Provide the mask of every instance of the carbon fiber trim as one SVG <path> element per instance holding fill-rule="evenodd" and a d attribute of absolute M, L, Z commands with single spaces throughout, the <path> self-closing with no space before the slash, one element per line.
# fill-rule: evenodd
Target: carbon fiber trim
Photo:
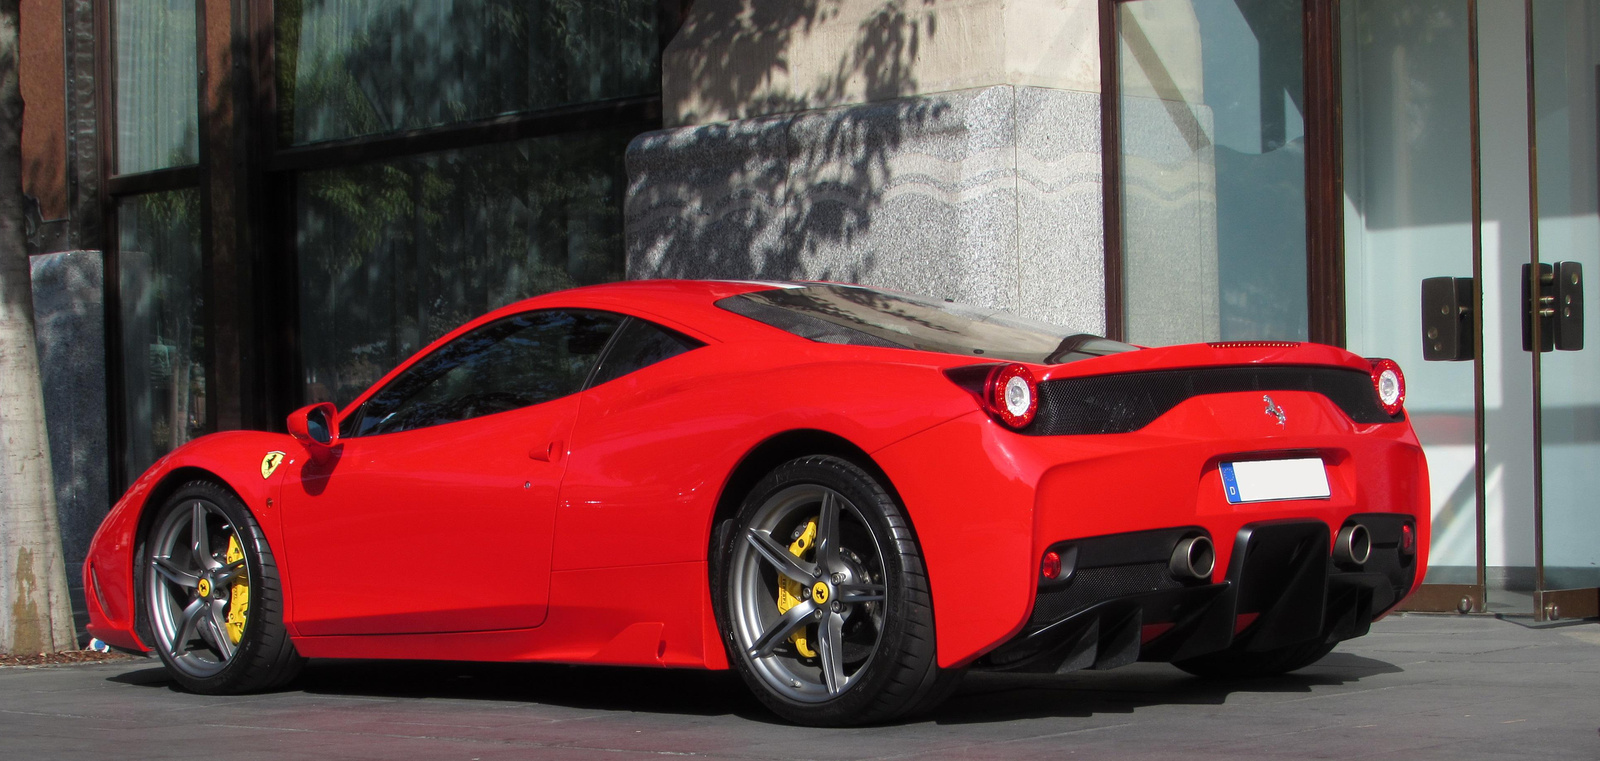
<path fill-rule="evenodd" d="M 1077 435 L 1133 432 L 1147 425 L 1189 398 L 1210 394 L 1258 391 L 1303 391 L 1321 394 L 1329 399 L 1356 423 L 1369 424 L 1404 421 L 1404 413 L 1390 417 L 1380 406 L 1369 374 L 1358 370 L 1325 367 L 1276 366 L 1243 366 L 1159 371 L 1051 380 L 1039 384 L 1040 402 L 1034 423 L 1020 433 L 1031 435 Z"/>

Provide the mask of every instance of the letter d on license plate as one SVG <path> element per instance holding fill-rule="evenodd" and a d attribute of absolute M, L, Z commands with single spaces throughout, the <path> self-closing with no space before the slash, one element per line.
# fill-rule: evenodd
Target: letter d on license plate
<path fill-rule="evenodd" d="M 1230 462 L 1221 463 L 1220 470 L 1227 499 L 1232 504 L 1303 499 L 1327 499 L 1331 494 L 1324 463 L 1320 458 L 1299 458 L 1294 459 Z"/>

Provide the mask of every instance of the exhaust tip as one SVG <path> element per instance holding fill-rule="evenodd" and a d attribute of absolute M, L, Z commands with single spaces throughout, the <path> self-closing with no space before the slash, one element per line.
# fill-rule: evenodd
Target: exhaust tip
<path fill-rule="evenodd" d="M 1335 560 L 1340 563 L 1350 565 L 1362 565 L 1369 559 L 1371 551 L 1371 538 L 1369 530 L 1361 523 L 1353 523 L 1341 528 L 1335 540 L 1333 552 Z"/>
<path fill-rule="evenodd" d="M 1169 569 L 1174 576 L 1185 579 L 1209 579 L 1213 573 L 1215 561 L 1214 547 L 1210 539 L 1204 535 L 1184 538 L 1178 542 L 1174 549 L 1169 562 Z"/>

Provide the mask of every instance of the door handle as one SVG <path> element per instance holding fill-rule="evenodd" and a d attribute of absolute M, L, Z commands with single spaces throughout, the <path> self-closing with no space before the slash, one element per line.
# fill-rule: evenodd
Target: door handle
<path fill-rule="evenodd" d="M 529 450 L 528 455 L 533 460 L 549 462 L 560 462 L 564 448 L 564 442 L 556 440 L 544 445 L 537 445 Z"/>
<path fill-rule="evenodd" d="M 1581 262 L 1557 262 L 1553 264 L 1538 264 L 1537 277 L 1535 282 L 1532 263 L 1522 265 L 1522 342 L 1524 351 L 1532 351 L 1533 337 L 1533 320 L 1536 314 L 1539 320 L 1540 352 L 1548 352 L 1554 350 L 1573 351 L 1582 350 L 1584 342 L 1583 319 L 1583 280 Z"/>
<path fill-rule="evenodd" d="M 1435 277 L 1422 280 L 1422 299 L 1423 359 L 1429 361 L 1461 361 L 1474 359 L 1474 332 L 1471 318 L 1474 298 L 1473 278 Z"/>
<path fill-rule="evenodd" d="M 1584 349 L 1583 280 L 1581 262 L 1559 262 L 1554 265 L 1555 285 L 1554 321 L 1555 325 L 1554 335 L 1556 348 L 1560 350 L 1575 351 Z"/>

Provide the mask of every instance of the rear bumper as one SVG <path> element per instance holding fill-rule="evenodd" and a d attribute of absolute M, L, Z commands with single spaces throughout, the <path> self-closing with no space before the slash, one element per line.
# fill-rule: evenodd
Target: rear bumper
<path fill-rule="evenodd" d="M 1420 562 L 1414 547 L 1409 553 L 1400 548 L 1403 526 L 1417 527 L 1409 515 L 1360 513 L 1346 522 L 1364 524 L 1373 536 L 1371 555 L 1362 565 L 1336 563 L 1329 528 L 1321 520 L 1280 520 L 1246 524 L 1233 538 L 1230 564 L 1222 579 L 1183 580 L 1168 571 L 1168 560 L 1178 540 L 1205 532 L 1197 527 L 1138 532 L 1063 542 L 1051 547 L 1073 563 L 1058 580 L 1040 586 L 1029 621 L 1020 633 L 973 664 L 988 670 L 1061 673 L 1085 668 L 1108 669 L 1138 661 L 1178 661 L 1229 648 L 1260 652 L 1311 641 L 1331 643 L 1364 635 L 1373 621 L 1396 606 L 1414 586 Z"/>
<path fill-rule="evenodd" d="M 1386 514 L 1413 520 L 1417 544 L 1415 584 L 1427 566 L 1429 494 L 1426 460 L 1409 423 L 1357 424 L 1324 396 L 1303 392 L 1276 392 L 1272 401 L 1288 414 L 1285 426 L 1264 411 L 1263 393 L 1215 394 L 1188 399 L 1140 430 L 1124 434 L 1031 436 L 1011 432 L 977 411 L 871 453 L 902 497 L 922 547 L 933 597 L 940 666 L 962 667 L 1032 631 L 1042 554 L 1060 542 L 1188 527 L 1200 530 L 1215 541 L 1217 572 L 1210 582 L 1223 584 L 1235 550 L 1233 538 L 1246 528 L 1281 521 L 1320 522 L 1331 535 L 1353 515 Z M 1325 463 L 1329 497 L 1230 504 L 1220 466 L 1232 461 L 1318 457 Z"/>

